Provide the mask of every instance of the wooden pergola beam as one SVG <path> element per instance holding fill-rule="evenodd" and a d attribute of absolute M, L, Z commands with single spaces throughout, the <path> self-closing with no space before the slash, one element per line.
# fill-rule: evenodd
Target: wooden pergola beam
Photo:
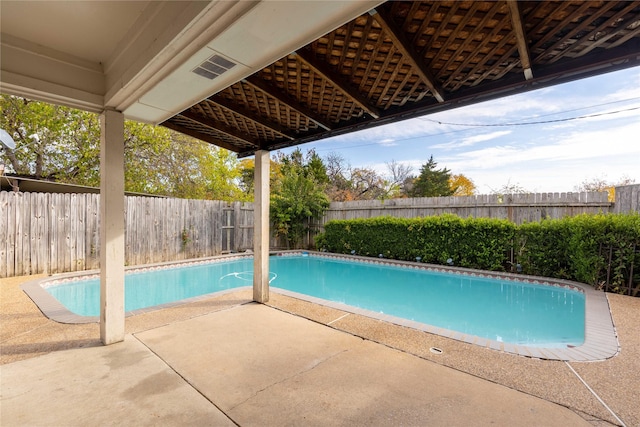
<path fill-rule="evenodd" d="M 295 56 L 315 72 L 331 83 L 335 87 L 352 99 L 356 104 L 374 118 L 379 118 L 381 114 L 380 110 L 376 107 L 370 104 L 370 102 L 341 76 L 333 70 L 325 63 L 318 61 L 309 50 L 302 48 L 294 53 Z"/>
<path fill-rule="evenodd" d="M 219 96 L 211 96 L 207 101 L 212 103 L 230 111 L 246 119 L 254 122 L 290 140 L 294 140 L 296 137 L 295 133 L 291 130 L 253 112 L 248 108 L 235 104 L 224 98 Z"/>
<path fill-rule="evenodd" d="M 229 144 L 219 139 L 209 135 L 201 133 L 196 130 L 185 127 L 170 121 L 166 121 L 160 124 L 167 128 L 203 141 L 211 144 L 228 150 L 234 152 L 238 153 L 240 152 L 239 148 L 231 144 Z"/>
<path fill-rule="evenodd" d="M 261 143 L 257 140 L 246 134 L 230 126 L 223 124 L 204 116 L 192 112 L 188 110 L 180 113 L 180 115 L 194 121 L 232 137 L 243 141 L 256 147 L 260 147 Z"/>
<path fill-rule="evenodd" d="M 281 103 L 296 111 L 300 114 L 306 117 L 317 125 L 325 130 L 331 130 L 333 127 L 329 121 L 321 117 L 316 113 L 296 100 L 296 99 L 264 81 L 253 74 L 242 81 L 246 83 L 274 98 Z"/>
<path fill-rule="evenodd" d="M 517 0 L 506 0 L 509 7 L 512 27 L 516 37 L 518 50 L 522 67 L 524 72 L 525 79 L 530 81 L 533 77 L 533 73 L 527 39 L 524 29 L 521 12 Z"/>
<path fill-rule="evenodd" d="M 380 25 L 387 35 L 391 38 L 394 45 L 402 54 L 407 62 L 411 64 L 416 73 L 420 77 L 439 103 L 445 102 L 444 90 L 437 82 L 435 78 L 428 71 L 423 59 L 419 57 L 417 53 L 412 47 L 409 41 L 383 7 L 378 9 L 373 9 L 369 12 Z"/>

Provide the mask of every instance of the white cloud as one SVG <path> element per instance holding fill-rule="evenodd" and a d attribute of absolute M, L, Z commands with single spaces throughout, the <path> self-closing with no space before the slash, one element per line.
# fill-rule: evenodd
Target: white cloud
<path fill-rule="evenodd" d="M 521 181 L 521 185 L 529 190 L 548 191 L 569 191 L 586 178 L 597 175 L 620 176 L 626 174 L 640 182 L 640 144 L 635 143 L 640 132 L 640 121 L 612 129 L 576 131 L 568 134 L 554 137 L 550 136 L 546 144 L 505 145 L 470 151 L 461 154 L 440 159 L 440 162 L 457 173 L 462 173 L 479 183 L 497 188 L 506 183 L 510 177 L 512 182 Z"/>
<path fill-rule="evenodd" d="M 431 115 L 427 118 L 443 122 L 459 123 L 468 124 L 486 124 L 489 119 L 492 124 L 505 122 L 508 117 L 510 122 L 514 117 L 525 116 L 530 116 L 534 117 L 540 114 L 545 113 L 555 112 L 559 110 L 558 106 L 551 104 L 542 98 L 541 94 L 528 93 L 511 96 L 487 102 L 472 105 Z"/>
<path fill-rule="evenodd" d="M 503 131 L 498 131 L 470 136 L 462 139 L 458 141 L 454 141 L 447 143 L 432 145 L 431 148 L 440 149 L 449 149 L 466 147 L 474 145 L 480 142 L 484 142 L 499 138 L 503 136 L 511 134 L 513 132 L 510 130 Z"/>
<path fill-rule="evenodd" d="M 498 146 L 466 152 L 459 155 L 460 161 L 475 167 L 484 168 L 493 167 L 508 164 L 547 160 L 548 161 L 571 160 L 616 155 L 631 155 L 636 154 L 640 157 L 640 144 L 632 143 L 640 132 L 640 122 L 614 129 L 578 132 L 574 132 L 563 137 L 552 137 L 546 145 L 531 145 L 519 147 L 514 145 Z"/>
<path fill-rule="evenodd" d="M 379 145 L 385 147 L 390 147 L 398 145 L 392 138 L 387 138 L 378 142 Z"/>
<path fill-rule="evenodd" d="M 605 96 L 604 100 L 607 102 L 630 99 L 631 98 L 636 98 L 640 97 L 640 67 L 634 70 L 630 70 L 627 74 L 631 73 L 631 75 L 627 75 L 627 77 L 623 80 L 620 83 L 621 88 Z"/>

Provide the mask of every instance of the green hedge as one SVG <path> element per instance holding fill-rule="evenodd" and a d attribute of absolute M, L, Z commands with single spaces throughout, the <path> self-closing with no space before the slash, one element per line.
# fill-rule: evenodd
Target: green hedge
<path fill-rule="evenodd" d="M 332 252 L 377 257 L 381 254 L 386 258 L 414 261 L 418 256 L 425 263 L 446 264 L 450 258 L 455 266 L 497 271 L 517 271 L 528 274 L 574 280 L 595 285 L 604 281 L 611 247 L 611 262 L 610 281 L 614 291 L 622 292 L 627 287 L 632 263 L 635 287 L 640 283 L 640 214 L 606 215 L 582 215 L 556 220 L 545 220 L 518 226 L 506 220 L 479 218 L 462 218 L 449 214 L 445 215 L 407 219 L 403 218 L 381 217 L 365 219 L 331 221 L 325 225 L 325 232 L 316 238 L 316 247 Z"/>
<path fill-rule="evenodd" d="M 438 216 L 411 219 L 384 217 L 365 219 L 331 221 L 325 225 L 325 232 L 316 238 L 316 247 L 333 252 L 350 254 L 353 250 L 357 255 L 370 256 L 377 256 L 381 254 L 386 258 L 405 260 L 414 260 L 419 256 L 425 263 L 445 264 L 449 258 L 458 266 L 491 270 L 505 270 L 516 228 L 514 224 L 506 220 L 478 219 L 463 219 L 454 215 L 447 214 Z"/>

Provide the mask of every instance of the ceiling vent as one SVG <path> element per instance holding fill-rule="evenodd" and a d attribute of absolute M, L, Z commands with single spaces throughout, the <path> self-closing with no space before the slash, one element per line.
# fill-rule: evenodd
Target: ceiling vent
<path fill-rule="evenodd" d="M 212 80 L 216 78 L 235 66 L 236 64 L 218 55 L 213 55 L 193 70 L 194 73 L 206 78 Z"/>

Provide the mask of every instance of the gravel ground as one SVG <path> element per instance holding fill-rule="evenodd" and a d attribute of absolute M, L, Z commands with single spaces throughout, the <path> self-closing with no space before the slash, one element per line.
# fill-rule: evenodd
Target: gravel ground
<path fill-rule="evenodd" d="M 607 295 L 619 337 L 621 348 L 619 355 L 605 361 L 580 363 L 542 360 L 513 355 L 423 332 L 273 293 L 268 305 L 358 336 L 541 398 L 570 408 L 595 426 L 613 425 L 640 426 L 640 406 L 637 399 L 640 393 L 640 298 Z M 24 281 L 46 277 L 41 275 L 0 279 L 0 365 L 66 349 L 100 345 L 98 324 L 63 324 L 52 321 L 45 317 L 19 286 Z M 126 318 L 126 333 L 135 333 L 248 302 L 252 299 L 251 290 L 242 290 L 217 297 Z M 441 349 L 442 353 L 436 354 L 431 351 L 432 346 Z"/>

